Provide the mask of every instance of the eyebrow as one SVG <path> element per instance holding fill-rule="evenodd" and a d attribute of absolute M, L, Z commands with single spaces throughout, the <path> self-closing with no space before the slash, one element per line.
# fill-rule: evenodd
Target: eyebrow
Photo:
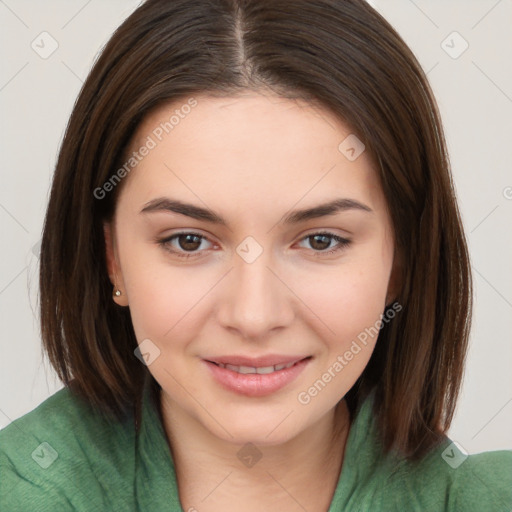
<path fill-rule="evenodd" d="M 168 212 L 180 214 L 185 216 L 223 226 L 228 226 L 227 221 L 222 217 L 211 210 L 177 200 L 165 197 L 161 197 L 152 200 L 145 204 L 140 213 L 163 212 Z M 307 209 L 295 210 L 289 213 L 282 219 L 281 223 L 286 224 L 295 224 L 309 220 L 334 215 L 340 212 L 351 210 L 356 210 L 373 213 L 372 209 L 366 205 L 354 199 L 340 198 Z"/>

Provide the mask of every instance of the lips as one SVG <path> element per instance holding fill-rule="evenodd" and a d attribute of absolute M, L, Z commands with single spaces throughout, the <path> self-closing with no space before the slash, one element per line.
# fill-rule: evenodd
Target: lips
<path fill-rule="evenodd" d="M 297 378 L 311 361 L 312 356 L 279 356 L 271 355 L 253 359 L 240 356 L 227 356 L 203 360 L 213 379 L 224 388 L 234 393 L 251 397 L 260 397 L 274 393 L 285 387 Z M 231 364 L 232 362 L 243 363 L 245 364 Z M 275 362 L 277 364 L 268 364 Z"/>

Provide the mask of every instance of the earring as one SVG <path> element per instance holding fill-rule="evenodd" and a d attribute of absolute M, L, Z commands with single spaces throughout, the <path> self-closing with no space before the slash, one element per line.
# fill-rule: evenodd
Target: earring
<path fill-rule="evenodd" d="M 114 297 L 118 297 L 122 295 L 122 293 L 117 287 L 117 277 L 118 276 L 114 275 L 114 288 L 112 296 Z"/>

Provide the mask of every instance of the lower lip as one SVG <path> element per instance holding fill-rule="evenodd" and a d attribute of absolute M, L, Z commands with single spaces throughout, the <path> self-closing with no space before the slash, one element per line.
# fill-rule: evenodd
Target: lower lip
<path fill-rule="evenodd" d="M 219 366 L 211 362 L 204 360 L 211 372 L 215 380 L 225 388 L 238 394 L 253 397 L 265 396 L 275 392 L 281 389 L 296 379 L 310 361 L 310 358 L 297 362 L 294 366 L 267 374 L 242 374 Z"/>

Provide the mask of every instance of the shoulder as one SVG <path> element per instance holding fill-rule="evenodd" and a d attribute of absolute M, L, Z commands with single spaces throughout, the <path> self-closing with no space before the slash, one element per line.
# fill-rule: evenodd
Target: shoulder
<path fill-rule="evenodd" d="M 403 502 L 418 501 L 420 510 L 479 512 L 483 510 L 491 512 L 510 512 L 512 505 L 512 451 L 504 450 L 467 455 L 458 445 L 447 438 L 440 446 L 435 448 L 419 462 L 403 461 L 396 466 L 396 472 L 392 478 L 397 489 L 397 493 Z"/>
<path fill-rule="evenodd" d="M 82 506 L 85 502 L 92 508 L 105 506 L 105 493 L 101 486 L 101 476 L 127 475 L 132 466 L 133 450 L 126 449 L 134 442 L 134 429 L 132 423 L 109 420 L 66 388 L 58 391 L 33 410 L 10 424 L 0 432 L 0 509 L 12 511 L 23 510 L 55 511 L 62 510 L 87 510 Z"/>
<path fill-rule="evenodd" d="M 475 510 L 503 511 L 510 512 L 512 508 L 512 450 L 502 450 L 469 455 L 454 471 L 453 485 L 454 493 L 454 503 L 453 510 Z"/>
<path fill-rule="evenodd" d="M 406 510 L 410 512 L 510 512 L 512 508 L 512 450 L 495 451 L 469 455 L 456 443 L 446 437 L 419 460 L 412 460 L 393 452 L 384 454 L 373 410 L 373 395 L 370 395 L 361 405 L 350 432 L 347 455 L 348 461 L 355 469 L 347 468 L 345 472 L 345 481 L 339 493 L 350 495 L 351 503 L 359 510 Z"/>

